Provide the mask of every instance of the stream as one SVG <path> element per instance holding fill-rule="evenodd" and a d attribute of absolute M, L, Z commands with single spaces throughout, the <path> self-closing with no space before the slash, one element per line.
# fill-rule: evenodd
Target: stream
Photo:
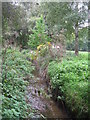
<path fill-rule="evenodd" d="M 69 118 L 65 110 L 65 109 L 60 108 L 60 106 L 58 106 L 56 102 L 52 99 L 50 94 L 48 94 L 48 90 L 45 80 L 41 79 L 36 71 L 34 74 L 34 78 L 30 79 L 29 82 L 30 83 L 28 87 L 27 88 L 28 93 L 27 94 L 28 98 L 28 102 L 31 106 L 33 110 L 34 108 L 36 112 L 34 114 L 33 118 L 60 118 L 64 119 L 65 118 Z"/>

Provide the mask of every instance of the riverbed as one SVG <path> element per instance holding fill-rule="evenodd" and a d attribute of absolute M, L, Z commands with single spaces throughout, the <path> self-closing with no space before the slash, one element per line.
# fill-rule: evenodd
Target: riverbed
<path fill-rule="evenodd" d="M 30 107 L 36 111 L 33 116 L 33 118 L 63 118 L 61 119 L 65 118 L 69 118 L 67 113 L 65 109 L 62 109 L 62 106 L 61 109 L 59 105 L 58 107 L 58 104 L 52 99 L 52 95 L 48 93 L 48 88 L 46 84 L 46 81 L 40 77 L 39 78 L 38 72 L 34 72 L 34 76 L 33 78 L 29 80 L 29 86 L 27 88 L 28 94 L 27 92 L 28 98 L 28 103 L 32 106 Z"/>

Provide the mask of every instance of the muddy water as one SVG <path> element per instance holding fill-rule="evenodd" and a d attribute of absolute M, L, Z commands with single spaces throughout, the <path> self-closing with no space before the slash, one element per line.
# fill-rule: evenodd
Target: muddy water
<path fill-rule="evenodd" d="M 29 81 L 30 83 L 27 89 L 28 89 L 28 102 L 32 107 L 32 108 L 36 110 L 36 113 L 34 114 L 34 118 L 41 118 L 39 117 L 46 118 L 68 118 L 68 116 L 65 110 L 60 109 L 60 107 L 58 107 L 58 105 L 51 99 L 51 95 L 47 94 L 48 93 L 47 90 L 48 89 L 46 84 L 45 80 L 43 80 L 39 77 L 38 77 L 37 73 L 35 73 L 35 77 Z"/>

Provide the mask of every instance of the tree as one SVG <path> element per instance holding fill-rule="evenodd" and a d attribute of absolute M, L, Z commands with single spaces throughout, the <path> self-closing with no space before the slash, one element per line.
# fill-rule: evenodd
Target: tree
<path fill-rule="evenodd" d="M 78 40 L 78 20 L 76 20 L 75 25 L 75 54 L 78 55 L 78 48 L 79 46 L 78 43 L 79 45 Z M 78 3 L 76 3 L 75 9 L 78 14 Z"/>
<path fill-rule="evenodd" d="M 40 46 L 39 45 L 49 41 L 52 40 L 46 35 L 45 30 L 45 26 L 43 17 L 41 14 L 41 17 L 37 19 L 35 28 L 31 31 L 34 33 L 30 35 L 29 38 L 28 45 L 29 45 L 31 49 L 34 49 L 38 47 L 36 46 Z"/>
<path fill-rule="evenodd" d="M 63 27 L 65 31 L 65 33 L 64 33 L 67 38 L 70 39 L 71 36 L 72 38 L 72 32 L 75 36 L 75 54 L 78 55 L 78 39 L 79 35 L 78 37 L 79 28 L 81 24 L 85 24 L 84 23 L 87 18 L 87 3 L 80 3 L 74 2 L 68 3 L 70 2 L 66 3 L 58 3 L 54 2 L 56 3 L 45 3 L 44 6 L 46 6 L 42 8 L 44 8 L 44 11 L 46 11 L 46 21 L 48 25 L 51 29 L 57 27 L 57 31 L 60 32 L 60 31 Z"/>
<path fill-rule="evenodd" d="M 69 19 L 70 22 L 72 22 L 72 25 L 74 28 L 75 33 L 74 31 L 75 34 L 75 54 L 78 55 L 79 49 L 79 34 L 80 26 L 81 28 L 83 28 L 85 22 L 87 18 L 87 3 L 82 3 L 74 2 L 70 5 L 72 9 L 71 14 L 72 18 L 71 16 Z M 83 26 L 82 27 L 81 26 L 82 24 Z M 71 21 L 70 19 L 71 18 Z"/>
<path fill-rule="evenodd" d="M 27 25 L 26 23 L 25 16 L 25 12 L 22 6 L 18 3 L 18 4 L 11 2 L 3 2 L 2 5 L 2 29 L 3 41 L 5 38 L 5 42 L 8 38 L 9 40 L 11 36 L 12 37 L 15 39 L 14 37 L 16 36 L 14 36 L 17 31 L 21 29 L 25 29 Z M 3 43 L 4 45 L 4 40 Z"/>
<path fill-rule="evenodd" d="M 35 19 L 40 16 L 40 12 L 38 12 L 39 8 L 38 4 L 34 2 L 28 2 L 30 3 L 24 2 L 15 2 L 11 1 L 13 2 L 6 2 L 2 3 L 2 25 L 3 41 L 5 38 L 5 42 L 7 39 L 11 40 L 9 39 L 14 39 L 14 42 L 16 42 L 18 46 L 19 45 L 21 44 L 24 48 L 24 46 L 27 46 L 27 42 L 29 38 L 28 37 L 30 33 L 31 35 L 32 30 L 35 25 L 35 20 L 32 19 Z M 28 30 L 29 28 L 29 32 Z"/>

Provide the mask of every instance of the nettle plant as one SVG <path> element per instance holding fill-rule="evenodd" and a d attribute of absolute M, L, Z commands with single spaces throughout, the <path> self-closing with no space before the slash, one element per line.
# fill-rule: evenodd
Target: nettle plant
<path fill-rule="evenodd" d="M 42 14 L 41 17 L 36 21 L 36 25 L 34 29 L 32 30 L 33 34 L 29 35 L 29 39 L 28 44 L 29 45 L 31 49 L 36 49 L 38 45 L 39 47 L 40 44 L 44 44 L 43 43 L 51 41 L 51 39 L 46 35 L 45 30 L 45 25 L 44 20 Z"/>

